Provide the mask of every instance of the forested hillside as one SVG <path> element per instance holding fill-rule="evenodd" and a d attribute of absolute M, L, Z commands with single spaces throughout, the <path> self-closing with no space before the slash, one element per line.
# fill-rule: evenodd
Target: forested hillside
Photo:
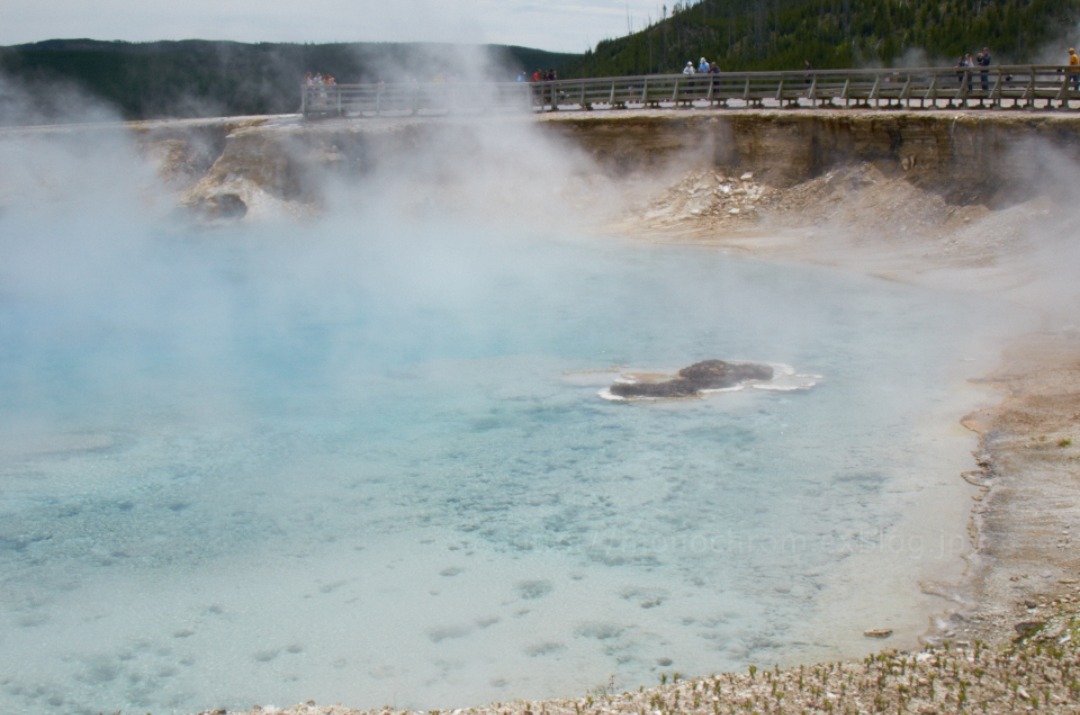
<path fill-rule="evenodd" d="M 989 47 L 995 62 L 1027 63 L 1031 62 L 1066 63 L 1068 46 L 1080 43 L 1080 0 L 699 0 L 685 0 L 661 6 L 660 17 L 645 30 L 621 39 L 604 41 L 568 69 L 575 76 L 679 72 L 688 60 L 696 64 L 701 56 L 717 62 L 722 70 L 798 69 L 806 59 L 819 68 L 955 63 L 958 54 Z"/>
<path fill-rule="evenodd" d="M 293 44 L 253 44 L 201 41 L 136 43 L 83 40 L 55 40 L 0 49 L 0 124 L 24 120 L 27 113 L 62 119 L 71 97 L 55 90 L 64 85 L 78 93 L 104 100 L 127 118 L 184 117 L 297 112 L 300 99 L 299 87 L 307 71 L 333 75 L 340 82 L 451 79 L 485 64 L 484 77 L 511 81 L 519 70 L 541 67 L 563 69 L 569 59 L 578 57 L 518 47 L 391 43 Z M 5 111 L 4 82 L 11 93 L 13 83 L 32 106 L 21 112 Z"/>

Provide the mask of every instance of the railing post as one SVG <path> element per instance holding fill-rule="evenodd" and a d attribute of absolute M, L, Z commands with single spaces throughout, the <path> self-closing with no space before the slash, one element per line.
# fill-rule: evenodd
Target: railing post
<path fill-rule="evenodd" d="M 1069 106 L 1069 102 L 1068 95 L 1070 84 L 1072 81 L 1072 76 L 1069 71 L 1065 71 L 1062 85 L 1055 98 L 1062 102 L 1061 107 L 1067 109 Z"/>
<path fill-rule="evenodd" d="M 909 73 L 906 78 L 905 84 L 900 93 L 900 101 L 905 104 L 909 110 L 911 107 L 911 77 Z"/>
<path fill-rule="evenodd" d="M 306 85 L 301 85 L 301 112 L 302 116 L 307 117 L 307 106 L 308 94 Z"/>
<path fill-rule="evenodd" d="M 925 100 L 932 97 L 933 107 L 936 108 L 937 92 L 937 83 L 938 75 L 935 71 L 931 76 L 931 81 L 929 86 L 923 96 L 923 106 L 925 106 Z"/>

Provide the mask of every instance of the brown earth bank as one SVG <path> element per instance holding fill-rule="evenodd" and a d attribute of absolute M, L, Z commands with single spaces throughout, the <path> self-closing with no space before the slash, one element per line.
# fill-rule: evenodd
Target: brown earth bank
<path fill-rule="evenodd" d="M 981 205 L 995 210 L 1051 192 L 1060 196 L 1067 188 L 1048 179 L 1063 162 L 1080 162 L 1080 116 L 1071 112 L 1016 110 L 657 110 L 551 113 L 539 116 L 400 118 L 305 121 L 295 116 L 238 118 L 134 123 L 128 126 L 141 150 L 155 161 L 186 208 L 214 219 L 218 204 L 256 208 L 269 203 L 286 204 L 293 213 L 322 205 L 334 180 L 394 172 L 428 184 L 430 191 L 444 191 L 457 173 L 483 159 L 519 179 L 484 191 L 482 198 L 510 202 L 522 192 L 520 168 L 532 162 L 548 184 L 536 187 L 540 193 L 576 205 L 592 199 L 600 179 L 615 180 L 637 200 L 635 189 L 695 169 L 720 171 L 737 177 L 748 172 L 769 189 L 790 189 L 842 167 L 865 164 L 887 179 L 902 179 L 906 188 L 923 190 L 947 208 Z M 544 161 L 562 164 L 557 175 L 545 173 Z M 61 127 L 35 130 L 0 130 L 0 136 L 21 131 L 72 131 Z M 553 159 L 551 141 L 571 150 Z M 111 128 L 96 125 L 79 131 L 105 133 Z M 492 152 L 492 136 L 504 137 Z"/>
<path fill-rule="evenodd" d="M 777 112 L 655 111 L 557 115 L 529 121 L 543 134 L 573 146 L 579 161 L 546 196 L 597 209 L 593 229 L 635 240 L 688 243 L 775 260 L 812 263 L 1011 302 L 1038 316 L 1031 333 L 1014 338 L 995 372 L 980 379 L 1002 394 L 1001 404 L 969 414 L 964 423 L 981 436 L 965 479 L 980 488 L 972 509 L 969 581 L 935 628 L 928 627 L 925 651 L 884 651 L 860 661 L 812 664 L 781 670 L 762 665 L 747 672 L 681 680 L 676 673 L 658 687 L 620 694 L 603 687 L 574 700 L 493 704 L 454 713 L 547 714 L 789 712 L 1080 712 L 1080 552 L 1071 541 L 1080 513 L 1080 332 L 1074 310 L 1080 302 L 1070 271 L 1080 253 L 1071 240 L 1080 163 L 1080 118 L 1052 113 L 953 111 Z M 197 143 L 168 125 L 138 126 L 139 141 L 194 214 L 219 219 L 274 201 L 301 214 L 317 210 L 325 199 L 323 172 L 360 176 L 400 161 L 399 154 L 449 140 L 469 151 L 475 146 L 460 122 L 434 128 L 423 120 L 335 121 L 299 127 L 294 119 L 244 121 L 208 130 Z M 413 179 L 437 195 L 463 155 L 450 153 L 429 164 L 410 164 Z M 286 708 L 256 708 L 250 712 L 335 715 L 389 712 L 307 704 Z M 497 199 L 509 201 L 521 188 L 511 180 Z"/>

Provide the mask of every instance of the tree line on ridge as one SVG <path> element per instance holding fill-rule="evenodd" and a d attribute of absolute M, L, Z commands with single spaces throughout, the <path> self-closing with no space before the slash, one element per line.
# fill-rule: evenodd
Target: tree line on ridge
<path fill-rule="evenodd" d="M 1080 42 L 1076 23 L 1080 16 L 1080 0 L 696 0 L 683 0 L 661 10 L 662 17 L 643 30 L 621 38 L 603 41 L 568 68 L 574 76 L 601 76 L 679 72 L 688 60 L 696 64 L 701 56 L 718 63 L 722 70 L 773 70 L 802 68 L 805 60 L 820 68 L 955 64 L 960 54 L 989 48 L 996 62 L 1066 64 L 1068 47 Z"/>

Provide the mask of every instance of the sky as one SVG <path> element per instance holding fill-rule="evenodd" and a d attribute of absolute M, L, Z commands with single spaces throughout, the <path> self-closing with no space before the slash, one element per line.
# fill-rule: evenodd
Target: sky
<path fill-rule="evenodd" d="M 184 0 L 177 2 L 131 0 L 0 0 L 0 46 L 54 39 L 87 38 L 101 40 L 147 41 L 189 39 L 231 40 L 243 42 L 446 42 L 508 44 L 561 52 L 581 53 L 605 39 L 620 37 L 643 28 L 660 17 L 665 0 L 299 0 L 292 2 L 257 0 Z"/>

